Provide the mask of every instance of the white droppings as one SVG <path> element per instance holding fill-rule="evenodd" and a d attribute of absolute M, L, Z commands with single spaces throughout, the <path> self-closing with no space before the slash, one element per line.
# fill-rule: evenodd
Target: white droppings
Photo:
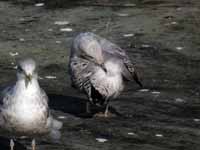
<path fill-rule="evenodd" d="M 170 23 L 173 25 L 177 25 L 178 23 L 174 21 Z"/>
<path fill-rule="evenodd" d="M 130 15 L 126 13 L 125 13 L 117 13 L 117 16 L 124 17 L 126 17 Z"/>
<path fill-rule="evenodd" d="M 54 76 L 51 76 L 49 75 L 44 77 L 47 79 L 56 79 L 58 77 Z"/>
<path fill-rule="evenodd" d="M 63 116 L 58 116 L 58 119 L 65 119 L 67 117 Z"/>
<path fill-rule="evenodd" d="M 20 139 L 27 139 L 29 137 L 25 136 L 20 136 Z"/>
<path fill-rule="evenodd" d="M 54 24 L 57 25 L 66 25 L 70 23 L 67 21 L 55 21 Z"/>
<path fill-rule="evenodd" d="M 54 30 L 50 28 L 50 29 L 47 30 L 50 32 L 52 32 Z"/>
<path fill-rule="evenodd" d="M 103 143 L 109 141 L 107 139 L 103 138 L 96 138 L 97 141 Z"/>
<path fill-rule="evenodd" d="M 18 68 L 17 65 L 13 67 L 13 69 L 17 69 Z"/>
<path fill-rule="evenodd" d="M 196 121 L 194 122 L 200 122 L 200 119 L 196 118 L 192 120 Z"/>
<path fill-rule="evenodd" d="M 44 6 L 44 3 L 36 3 L 35 5 L 36 7 L 40 7 Z"/>
<path fill-rule="evenodd" d="M 150 90 L 148 89 L 140 89 L 139 92 L 148 92 Z"/>
<path fill-rule="evenodd" d="M 152 47 L 150 45 L 146 44 L 142 44 L 141 47 L 146 48 Z"/>
<path fill-rule="evenodd" d="M 63 42 L 59 41 L 54 42 L 57 44 L 61 44 Z"/>
<path fill-rule="evenodd" d="M 63 32 L 70 32 L 74 30 L 71 28 L 61 28 L 60 31 Z"/>
<path fill-rule="evenodd" d="M 131 7 L 133 7 L 137 5 L 135 4 L 124 4 L 124 6 Z"/>
<path fill-rule="evenodd" d="M 128 135 L 137 135 L 135 133 L 131 132 L 129 132 Z"/>
<path fill-rule="evenodd" d="M 13 62 L 11 62 L 11 65 L 15 65 L 15 63 Z"/>
<path fill-rule="evenodd" d="M 29 32 L 31 30 L 29 29 L 25 29 L 26 32 Z"/>
<path fill-rule="evenodd" d="M 161 134 L 157 134 L 154 136 L 159 137 L 163 137 L 163 135 Z"/>
<path fill-rule="evenodd" d="M 43 77 L 39 76 L 38 77 L 39 80 L 45 79 Z"/>
<path fill-rule="evenodd" d="M 25 21 L 25 18 L 20 18 L 19 21 Z"/>
<path fill-rule="evenodd" d="M 20 38 L 19 41 L 24 42 L 26 40 L 24 38 Z"/>
<path fill-rule="evenodd" d="M 184 99 L 180 98 L 176 98 L 175 101 L 177 102 L 181 102 L 181 103 L 185 101 Z"/>
<path fill-rule="evenodd" d="M 153 91 L 150 93 L 154 94 L 158 94 L 157 95 L 161 93 L 158 91 Z"/>
<path fill-rule="evenodd" d="M 131 33 L 127 34 L 122 35 L 125 37 L 133 37 L 135 35 Z"/>
<path fill-rule="evenodd" d="M 182 50 L 184 48 L 180 46 L 179 46 L 175 48 L 178 50 Z"/>
<path fill-rule="evenodd" d="M 9 55 L 13 57 L 19 55 L 19 53 L 17 52 L 9 52 Z"/>

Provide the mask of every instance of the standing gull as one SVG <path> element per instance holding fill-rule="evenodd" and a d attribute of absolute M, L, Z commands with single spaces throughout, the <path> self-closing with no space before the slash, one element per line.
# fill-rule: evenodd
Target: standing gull
<path fill-rule="evenodd" d="M 122 91 L 124 87 L 124 79 L 130 81 L 135 80 L 142 88 L 142 85 L 134 68 L 134 66 L 124 50 L 107 40 L 99 36 L 89 32 L 79 34 L 74 40 L 72 44 L 69 65 L 69 72 L 71 76 L 72 84 L 73 87 L 77 88 L 86 94 L 88 98 L 87 107 L 86 109 L 89 114 L 90 110 L 90 105 L 94 104 L 106 107 L 104 115 L 106 118 L 108 115 L 109 101 L 117 97 Z"/>
<path fill-rule="evenodd" d="M 13 133 L 18 133 L 28 135 L 38 134 L 51 133 L 51 134 L 55 133 L 59 134 L 58 130 L 62 127 L 62 123 L 54 119 L 51 115 L 49 111 L 48 102 L 48 98 L 45 92 L 40 87 L 38 81 L 38 77 L 36 69 L 36 64 L 34 60 L 29 58 L 30 59 L 25 59 L 19 62 L 17 69 L 17 80 L 15 85 L 8 87 L 1 93 L 0 102 L 0 126 L 3 128 L 8 130 Z M 35 140 L 32 140 L 32 149 L 35 150 Z M 11 141 L 11 148 L 15 145 L 11 139 Z"/>

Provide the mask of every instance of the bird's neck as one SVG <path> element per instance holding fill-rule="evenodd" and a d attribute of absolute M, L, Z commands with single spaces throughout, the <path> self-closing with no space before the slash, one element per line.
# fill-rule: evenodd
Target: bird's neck
<path fill-rule="evenodd" d="M 27 86 L 26 83 L 25 79 L 18 80 L 16 84 L 16 90 L 21 90 L 26 91 L 30 93 L 33 93 L 38 91 L 39 90 L 40 90 L 39 84 L 37 79 L 33 78 L 28 84 Z"/>

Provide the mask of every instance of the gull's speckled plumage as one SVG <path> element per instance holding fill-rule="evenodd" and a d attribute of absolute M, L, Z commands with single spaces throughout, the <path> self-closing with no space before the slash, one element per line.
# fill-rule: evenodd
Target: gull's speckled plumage
<path fill-rule="evenodd" d="M 71 49 L 71 52 L 69 64 L 69 72 L 71 76 L 72 84 L 75 87 L 86 93 L 90 102 L 93 103 L 99 102 L 102 105 L 107 104 L 109 100 L 115 98 L 120 94 L 123 89 L 124 85 L 123 79 L 132 80 L 134 79 L 138 84 L 142 85 L 138 78 L 137 74 L 132 63 L 127 55 L 124 50 L 107 40 L 93 33 L 88 32 L 86 33 L 82 33 L 77 36 L 73 41 Z"/>
<path fill-rule="evenodd" d="M 52 117 L 49 111 L 48 102 L 48 98 L 44 90 L 40 88 L 37 78 L 38 77 L 36 69 L 36 62 L 32 59 L 25 59 L 20 61 L 18 65 L 17 74 L 17 79 L 16 83 L 12 86 L 6 88 L 1 94 L 0 101 L 1 101 L 0 110 L 0 126 L 8 130 L 28 134 L 41 133 L 50 132 L 55 130 L 59 130 L 62 126 L 62 123 L 52 118 Z"/>

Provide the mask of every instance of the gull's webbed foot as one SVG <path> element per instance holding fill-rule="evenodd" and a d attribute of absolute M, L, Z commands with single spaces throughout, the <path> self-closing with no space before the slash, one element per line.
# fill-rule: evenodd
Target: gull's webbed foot
<path fill-rule="evenodd" d="M 14 150 L 14 142 L 12 138 L 10 141 L 10 150 Z"/>
<path fill-rule="evenodd" d="M 36 143 L 35 139 L 33 139 L 31 144 L 32 150 L 36 150 Z"/>

